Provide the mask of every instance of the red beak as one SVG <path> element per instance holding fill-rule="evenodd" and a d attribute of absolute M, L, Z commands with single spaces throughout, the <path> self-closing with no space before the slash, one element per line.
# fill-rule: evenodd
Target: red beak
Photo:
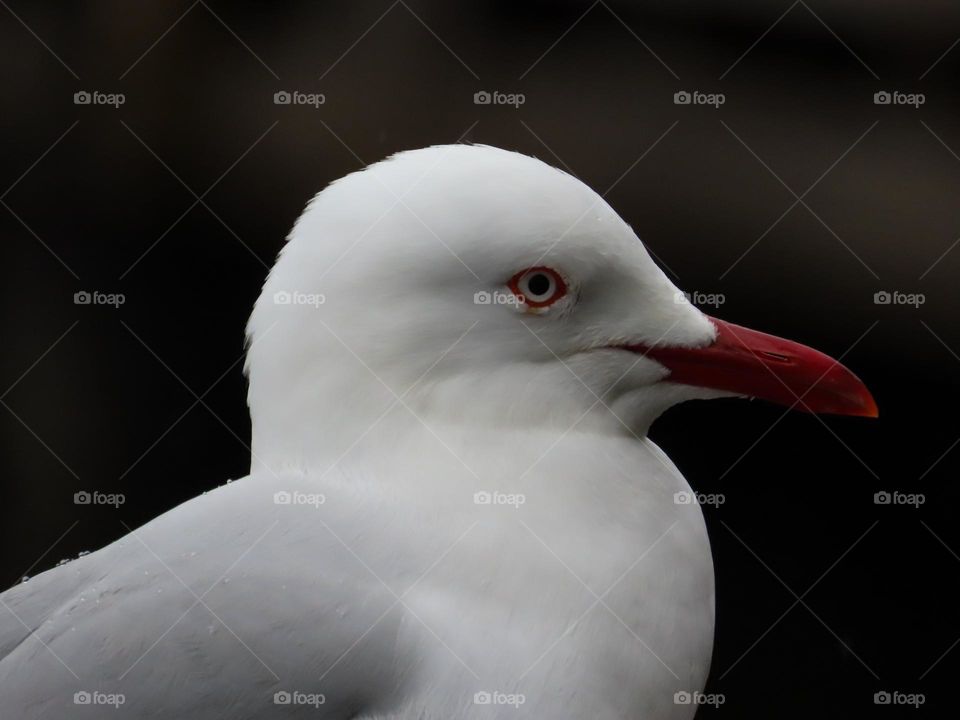
<path fill-rule="evenodd" d="M 734 394 L 759 398 L 808 412 L 873 417 L 878 417 L 878 407 L 864 384 L 849 370 L 836 360 L 810 347 L 710 317 L 717 330 L 716 340 L 709 346 L 699 348 L 628 346 L 629 350 L 642 353 L 662 364 L 670 371 L 668 381 L 729 392 Z"/>

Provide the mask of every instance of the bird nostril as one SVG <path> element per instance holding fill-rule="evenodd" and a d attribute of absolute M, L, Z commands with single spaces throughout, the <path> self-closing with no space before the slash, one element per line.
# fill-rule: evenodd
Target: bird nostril
<path fill-rule="evenodd" d="M 782 363 L 788 364 L 792 362 L 792 358 L 786 355 L 768 351 L 761 351 L 760 354 L 764 357 L 771 360 Z"/>

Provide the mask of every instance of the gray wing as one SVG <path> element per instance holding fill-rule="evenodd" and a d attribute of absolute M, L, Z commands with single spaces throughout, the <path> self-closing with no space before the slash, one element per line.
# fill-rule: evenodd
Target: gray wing
<path fill-rule="evenodd" d="M 0 703 L 4 716 L 23 718 L 261 718 L 284 717 L 345 718 L 385 702 L 402 687 L 404 670 L 394 662 L 403 608 L 332 533 L 323 532 L 316 509 L 276 505 L 272 487 L 259 479 L 246 478 L 185 503 L 107 547 L 38 576 L 0 595 Z"/>

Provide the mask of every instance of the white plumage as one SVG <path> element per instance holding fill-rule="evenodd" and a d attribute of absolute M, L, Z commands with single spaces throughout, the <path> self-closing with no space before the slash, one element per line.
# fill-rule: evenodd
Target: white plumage
<path fill-rule="evenodd" d="M 665 382 L 666 367 L 623 346 L 702 347 L 716 340 L 716 326 L 683 298 L 652 261 L 633 232 L 598 195 L 577 180 L 528 157 L 489 147 L 457 145 L 405 152 L 333 183 L 313 200 L 291 233 L 250 318 L 248 363 L 253 455 L 251 475 L 189 501 L 98 552 L 52 570 L 4 593 L 0 610 L 0 707 L 15 718 L 475 718 L 690 718 L 696 706 L 674 703 L 675 692 L 702 690 L 711 660 L 715 585 L 709 544 L 699 505 L 674 502 L 689 487 L 669 459 L 644 436 L 654 418 L 675 401 L 730 393 Z M 490 301 L 476 293 L 501 293 L 516 272 L 541 265 L 561 272 L 569 292 L 545 311 Z M 96 705 L 97 694 L 124 698 L 116 715 Z M 76 692 L 90 693 L 90 704 L 75 704 Z"/>

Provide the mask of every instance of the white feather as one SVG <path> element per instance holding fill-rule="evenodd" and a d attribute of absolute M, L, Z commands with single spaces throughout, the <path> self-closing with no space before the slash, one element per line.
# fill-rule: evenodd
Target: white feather
<path fill-rule="evenodd" d="M 666 372 L 657 362 L 615 348 L 626 343 L 708 344 L 715 330 L 656 267 L 633 232 L 599 196 L 576 179 L 528 157 L 490 147 L 455 145 L 406 152 L 337 181 L 314 198 L 294 228 L 250 317 L 247 367 L 253 434 L 252 475 L 176 508 L 116 543 L 0 595 L 0 704 L 16 718 L 103 717 L 102 708 L 73 704 L 77 690 L 124 693 L 120 717 L 258 718 L 295 716 L 323 718 L 690 718 L 696 706 L 674 703 L 674 692 L 701 690 L 708 672 L 713 632 L 713 574 L 709 544 L 698 505 L 675 503 L 675 494 L 690 490 L 672 463 L 644 436 L 651 421 L 670 404 L 711 393 L 661 382 Z M 511 275 L 532 265 L 550 266 L 567 278 L 571 292 L 545 313 L 474 301 L 476 293 L 502 291 Z M 277 691 L 323 694 L 321 707 L 274 704 Z M 474 702 L 486 691 L 525 700 L 516 707 Z M 477 504 L 475 493 L 501 493 L 507 504 Z M 295 491 L 305 504 L 275 503 Z"/>

